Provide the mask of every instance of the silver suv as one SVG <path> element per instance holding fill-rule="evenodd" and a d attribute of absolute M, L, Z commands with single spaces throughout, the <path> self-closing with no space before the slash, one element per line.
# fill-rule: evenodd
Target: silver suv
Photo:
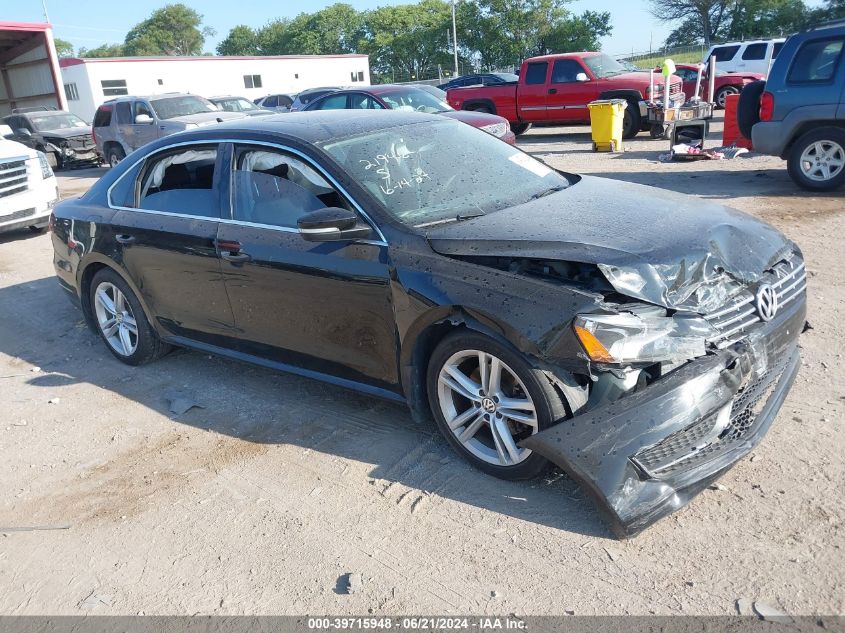
<path fill-rule="evenodd" d="M 102 104 L 95 113 L 92 130 L 97 148 L 111 166 L 115 166 L 129 153 L 153 140 L 186 130 L 231 120 L 245 118 L 243 113 L 222 111 L 210 101 L 197 95 L 170 93 L 145 97 L 125 96 L 110 100 Z"/>

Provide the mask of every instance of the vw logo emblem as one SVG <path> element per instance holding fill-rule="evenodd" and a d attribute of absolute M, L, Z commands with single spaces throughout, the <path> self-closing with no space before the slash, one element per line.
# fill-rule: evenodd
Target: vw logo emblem
<path fill-rule="evenodd" d="M 484 397 L 481 402 L 481 405 L 484 411 L 488 413 L 494 413 L 496 410 L 496 405 L 494 401 L 490 398 Z"/>
<path fill-rule="evenodd" d="M 756 308 L 760 318 L 764 321 L 769 321 L 776 315 L 778 308 L 778 298 L 776 293 L 770 284 L 761 284 L 758 288 L 756 295 Z"/>

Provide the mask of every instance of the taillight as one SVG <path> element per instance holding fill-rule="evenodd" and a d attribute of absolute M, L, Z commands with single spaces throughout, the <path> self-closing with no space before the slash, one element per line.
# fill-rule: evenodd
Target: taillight
<path fill-rule="evenodd" d="M 91 131 L 92 137 L 93 142 L 96 144 L 97 142 L 95 129 L 92 125 Z"/>
<path fill-rule="evenodd" d="M 774 112 L 774 95 L 767 91 L 762 94 L 760 101 L 759 117 L 761 121 L 768 121 L 772 120 Z"/>

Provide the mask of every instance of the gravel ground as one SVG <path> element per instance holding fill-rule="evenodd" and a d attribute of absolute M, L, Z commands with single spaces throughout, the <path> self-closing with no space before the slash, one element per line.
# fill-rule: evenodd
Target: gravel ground
<path fill-rule="evenodd" d="M 6 411 L 0 433 L 0 614 L 400 614 L 404 613 L 553 614 L 734 614 L 737 599 L 760 600 L 792 614 L 844 614 L 845 566 L 842 504 L 845 391 L 842 364 L 845 300 L 842 236 L 845 231 L 843 195 L 812 196 L 795 189 L 779 159 L 759 156 L 690 163 L 659 163 L 667 142 L 642 139 L 629 143 L 625 154 L 592 154 L 586 128 L 543 128 L 525 134 L 519 144 L 557 168 L 659 186 L 725 202 L 773 223 L 803 246 L 809 273 L 809 319 L 815 329 L 803 336 L 804 363 L 797 381 L 770 433 L 758 449 L 684 509 L 628 542 L 614 541 L 582 491 L 563 475 L 526 483 L 503 483 L 471 469 L 453 454 L 434 428 L 416 425 L 404 408 L 323 384 L 193 352 L 177 351 L 151 366 L 131 368 L 118 363 L 86 327 L 53 279 L 49 236 L 18 233 L 0 237 L 0 399 Z M 65 197 L 83 191 L 103 170 L 60 174 Z M 168 399 L 176 393 L 193 398 L 200 406 L 178 416 L 170 412 Z M 346 574 L 360 574 L 359 590 L 346 595 Z"/>

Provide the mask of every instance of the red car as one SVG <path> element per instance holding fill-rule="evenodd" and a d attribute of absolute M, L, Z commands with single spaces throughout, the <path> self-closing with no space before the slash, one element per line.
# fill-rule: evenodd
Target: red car
<path fill-rule="evenodd" d="M 432 93 L 414 86 L 385 84 L 363 88 L 338 90 L 323 96 L 311 102 L 304 110 L 362 109 L 412 111 L 441 114 L 480 129 L 510 144 L 515 144 L 515 136 L 510 127 L 508 120 L 496 114 L 458 111 Z"/>
<path fill-rule="evenodd" d="M 726 97 L 731 94 L 739 94 L 746 84 L 765 78 L 763 74 L 755 73 L 725 73 L 717 71 L 715 79 L 714 89 L 715 97 L 714 101 L 717 107 L 724 108 Z M 683 81 L 683 90 L 688 98 L 694 95 L 698 68 L 696 64 L 677 64 L 675 74 L 681 77 Z M 706 69 L 702 78 L 702 98 L 709 101 L 709 85 Z"/>

